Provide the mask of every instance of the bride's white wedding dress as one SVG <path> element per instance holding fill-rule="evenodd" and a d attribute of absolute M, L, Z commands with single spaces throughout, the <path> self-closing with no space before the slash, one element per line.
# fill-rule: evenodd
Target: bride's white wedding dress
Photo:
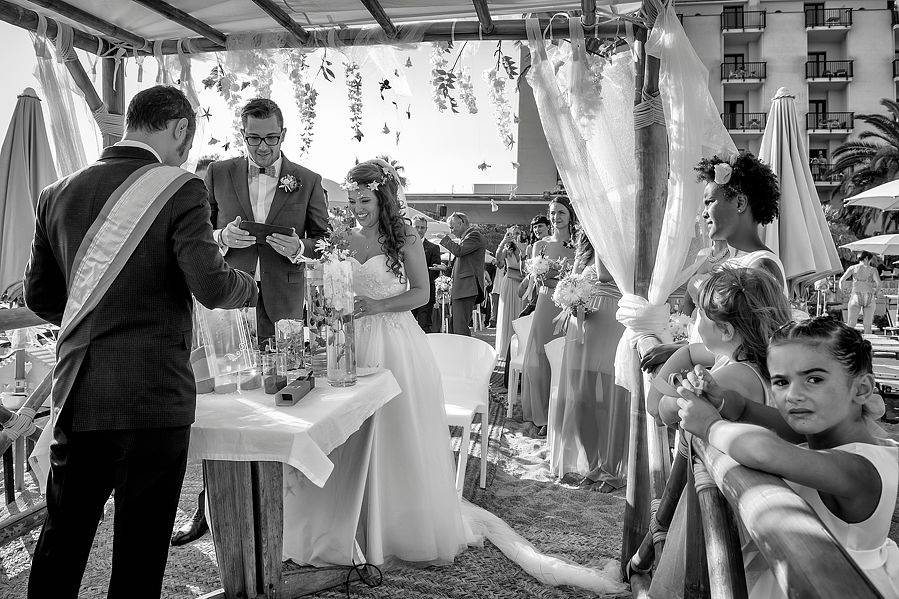
<path fill-rule="evenodd" d="M 324 489 L 316 488 L 292 468 L 285 467 L 284 523 L 284 555 L 299 563 L 348 565 L 353 560 L 379 565 L 394 559 L 420 564 L 448 564 L 469 545 L 480 545 L 485 537 L 521 568 L 545 584 L 578 586 L 599 593 L 619 593 L 627 588 L 617 580 L 618 563 L 612 560 L 601 570 L 579 566 L 541 553 L 494 514 L 457 497 L 454 482 L 454 467 L 444 409 L 444 399 L 438 367 L 426 337 L 410 311 L 363 316 L 355 321 L 357 366 L 387 368 L 393 373 L 403 392 L 378 412 L 376 427 L 358 431 L 355 436 L 373 435 L 370 461 L 354 452 L 354 437 L 330 455 L 336 467 Z M 379 254 L 362 263 L 353 258 L 354 293 L 380 300 L 404 293 L 408 287 L 388 268 L 386 255 Z M 368 475 L 364 499 L 342 489 L 356 489 L 353 477 Z M 360 503 L 362 512 L 354 545 L 357 522 L 345 516 L 358 510 Z"/>

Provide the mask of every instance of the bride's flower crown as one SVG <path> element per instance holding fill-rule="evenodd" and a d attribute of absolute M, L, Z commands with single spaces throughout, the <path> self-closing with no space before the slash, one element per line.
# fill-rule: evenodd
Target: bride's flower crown
<path fill-rule="evenodd" d="M 381 185 L 385 184 L 388 180 L 397 180 L 392 170 L 378 164 L 381 173 L 381 177 L 369 183 L 364 185 L 373 191 L 377 191 Z M 359 189 L 362 184 L 352 179 L 348 175 L 340 185 L 341 188 L 348 193 Z M 395 182 L 399 185 L 399 180 Z"/>

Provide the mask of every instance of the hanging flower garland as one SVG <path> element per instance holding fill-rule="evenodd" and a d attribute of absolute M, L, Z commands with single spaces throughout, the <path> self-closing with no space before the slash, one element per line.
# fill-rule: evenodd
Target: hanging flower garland
<path fill-rule="evenodd" d="M 345 67 L 345 74 L 350 113 L 350 121 L 353 132 L 353 137 L 360 143 L 364 135 L 361 130 L 362 120 L 362 77 L 359 65 L 355 62 L 348 62 Z"/>
<path fill-rule="evenodd" d="M 514 79 L 517 75 L 517 68 L 513 59 L 502 52 L 502 42 L 500 41 L 494 54 L 497 56 L 496 66 L 483 74 L 489 85 L 488 96 L 493 107 L 499 134 L 506 148 L 511 150 L 515 142 L 513 131 L 513 110 L 506 92 L 507 82 Z"/>
<path fill-rule="evenodd" d="M 458 113 L 458 102 L 451 94 L 451 90 L 455 89 L 456 75 L 451 68 L 447 68 L 449 63 L 449 59 L 453 46 L 451 42 L 436 42 L 430 59 L 433 94 L 432 99 L 439 112 L 445 112 L 448 108 L 454 113 Z"/>
<path fill-rule="evenodd" d="M 318 93 L 313 86 L 304 80 L 309 68 L 306 52 L 292 50 L 285 52 L 287 58 L 290 62 L 290 69 L 287 75 L 293 86 L 294 97 L 300 112 L 302 128 L 299 133 L 300 141 L 300 156 L 305 155 L 311 147 L 313 141 L 315 120 L 317 115 L 315 111 Z"/>
<path fill-rule="evenodd" d="M 466 67 L 462 68 L 458 78 L 461 98 L 465 104 L 469 114 L 477 114 L 478 110 L 475 96 L 471 80 L 470 69 Z"/>

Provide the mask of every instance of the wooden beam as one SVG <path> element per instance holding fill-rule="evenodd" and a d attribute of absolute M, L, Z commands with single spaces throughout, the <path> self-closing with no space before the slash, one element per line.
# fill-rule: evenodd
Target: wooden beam
<path fill-rule="evenodd" d="M 42 7 L 99 32 L 132 45 L 137 48 L 148 47 L 149 42 L 145 38 L 126 30 L 68 3 L 61 0 L 28 0 L 34 4 Z M 97 48 L 95 44 L 91 51 L 96 53 Z"/>
<path fill-rule="evenodd" d="M 27 31 L 36 32 L 38 28 L 38 13 L 32 10 L 20 6 L 6 0 L 0 0 L 0 20 Z M 73 28 L 73 41 L 75 47 L 92 54 L 97 54 L 99 45 L 104 51 L 110 47 L 109 43 L 94 35 Z M 55 39 L 57 32 L 57 23 L 48 18 L 46 35 L 51 40 Z M 142 52 L 138 53 L 149 54 L 151 52 Z"/>
<path fill-rule="evenodd" d="M 841 599 L 847 597 L 858 599 L 875 598 L 881 595 L 825 527 L 814 511 L 779 477 L 740 465 L 731 458 L 694 437 L 693 448 L 717 486 L 769 565 L 776 569 L 779 579 L 789 581 L 790 597 L 814 597 L 818 599 Z"/>
<path fill-rule="evenodd" d="M 435 22 L 428 24 L 424 32 L 422 42 L 480 40 L 526 40 L 527 38 L 524 19 L 494 21 L 494 31 L 490 34 L 484 34 L 479 21 L 456 21 L 455 36 L 452 30 L 453 22 Z M 595 37 L 606 38 L 621 32 L 621 28 L 617 25 L 617 21 L 603 21 L 596 28 L 591 27 L 583 32 L 588 39 Z M 355 45 L 357 36 L 363 31 L 361 27 L 338 28 L 335 36 L 341 45 Z M 196 53 L 221 51 L 219 47 L 205 38 L 190 38 L 191 47 Z M 177 54 L 177 40 L 164 40 L 162 47 L 163 54 Z M 308 35 L 314 35 L 318 39 L 326 39 L 331 28 L 303 31 Z M 397 28 L 399 37 L 402 38 L 405 30 L 412 26 L 400 24 Z M 295 45 L 282 43 L 281 45 L 262 46 L 263 49 L 272 49 L 278 47 L 295 47 Z M 550 19 L 540 19 L 541 29 L 546 28 Z M 269 0 L 252 0 L 258 4 Z"/>
<path fill-rule="evenodd" d="M 491 17 L 487 3 L 487 0 L 473 0 L 474 7 L 479 21 L 483 29 L 484 33 L 488 34 L 492 32 L 495 26 Z"/>
<path fill-rule="evenodd" d="M 583 25 L 586 27 L 592 27 L 596 21 L 595 10 L 596 12 L 596 4 L 595 0 L 581 0 L 582 18 Z"/>
<path fill-rule="evenodd" d="M 280 25 L 294 35 L 295 38 L 302 44 L 306 44 L 309 40 L 310 34 L 300 25 L 280 6 L 271 0 L 252 0 L 258 6 Z"/>
<path fill-rule="evenodd" d="M 132 0 L 132 1 L 158 13 L 169 20 L 195 32 L 224 49 L 226 37 L 225 34 L 202 21 L 162 0 Z"/>
<path fill-rule="evenodd" d="M 359 0 L 365 7 L 375 20 L 381 27 L 387 36 L 392 39 L 397 38 L 398 30 L 377 0 Z"/>
<path fill-rule="evenodd" d="M 102 58 L 102 97 L 107 109 L 110 114 L 119 115 L 124 115 L 125 111 L 125 95 L 124 68 L 116 68 L 116 61 L 112 58 Z M 107 133 L 103 133 L 103 143 L 104 147 L 108 147 L 119 141 L 121 138 Z"/>

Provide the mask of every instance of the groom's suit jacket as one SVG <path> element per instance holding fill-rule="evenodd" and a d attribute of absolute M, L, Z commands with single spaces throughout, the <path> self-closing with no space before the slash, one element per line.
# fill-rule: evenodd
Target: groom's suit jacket
<path fill-rule="evenodd" d="M 485 283 L 485 258 L 487 243 L 486 238 L 480 230 L 471 226 L 463 235 L 460 243 L 454 242 L 449 236 L 445 236 L 440 243 L 445 248 L 455 257 L 452 270 L 452 287 L 451 296 L 452 300 L 471 297 L 475 297 L 475 303 L 480 303 L 485 297 L 484 287 Z"/>
<path fill-rule="evenodd" d="M 206 191 L 200 178 L 191 178 L 169 199 L 97 306 L 57 348 L 57 369 L 78 364 L 62 415 L 75 431 L 165 428 L 191 425 L 194 419 L 196 388 L 189 360 L 192 332 L 192 295 L 209 308 L 235 308 L 255 304 L 257 291 L 252 277 L 228 267 L 212 237 Z M 135 146 L 107 146 L 97 162 L 49 186 L 42 191 L 36 211 L 35 232 L 24 282 L 25 302 L 38 316 L 59 326 L 68 296 L 68 286 L 80 244 L 113 192 L 136 170 L 158 161 L 150 151 Z"/>
<path fill-rule="evenodd" d="M 320 175 L 283 157 L 277 185 L 265 222 L 267 224 L 294 228 L 304 245 L 303 255 L 310 258 L 315 256 L 314 243 L 328 233 L 328 206 Z M 229 248 L 224 256 L 229 265 L 256 275 L 257 263 L 261 269 L 259 276 L 265 309 L 272 323 L 285 318 L 302 319 L 305 273 L 302 263 L 295 264 L 267 245 L 255 244 L 246 248 Z M 209 190 L 213 229 L 222 229 L 239 215 L 243 221 L 255 221 L 248 186 L 248 158 L 239 157 L 210 164 L 206 174 L 206 185 Z M 291 174 L 297 181 L 297 188 L 289 193 L 281 186 L 281 179 Z"/>

